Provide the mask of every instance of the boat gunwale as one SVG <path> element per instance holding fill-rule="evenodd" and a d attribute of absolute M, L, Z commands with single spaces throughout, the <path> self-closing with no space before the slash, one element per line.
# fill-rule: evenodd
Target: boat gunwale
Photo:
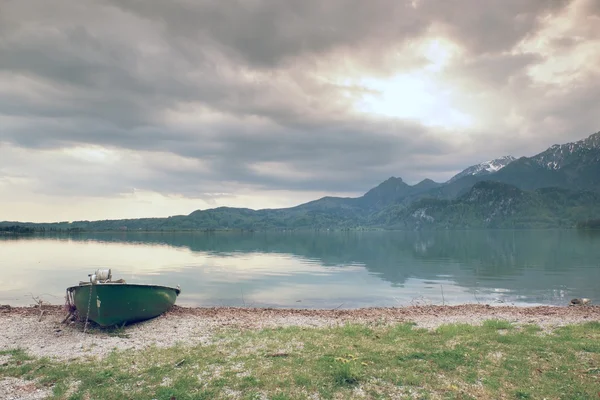
<path fill-rule="evenodd" d="M 73 291 L 78 288 L 86 287 L 91 286 L 131 286 L 142 287 L 157 288 L 174 290 L 176 292 L 177 296 L 181 293 L 181 289 L 179 288 L 162 285 L 149 284 L 135 283 L 109 282 L 99 283 L 84 282 L 73 286 L 67 287 L 66 291 Z"/>

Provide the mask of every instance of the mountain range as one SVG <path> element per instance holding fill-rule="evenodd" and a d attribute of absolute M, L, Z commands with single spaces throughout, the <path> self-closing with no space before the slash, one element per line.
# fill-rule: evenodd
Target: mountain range
<path fill-rule="evenodd" d="M 464 177 L 471 176 L 482 176 L 494 173 L 505 167 L 512 162 L 516 160 L 516 158 L 512 156 L 505 156 L 500 158 L 488 161 L 469 167 L 453 177 L 448 181 L 450 183 L 458 180 Z"/>
<path fill-rule="evenodd" d="M 517 158 L 506 156 L 469 167 L 443 184 L 426 179 L 414 185 L 407 184 L 401 178 L 391 177 L 358 198 L 326 197 L 290 208 L 257 210 L 225 207 L 195 211 L 190 214 L 165 218 L 150 218 L 118 220 L 62 222 L 45 224 L 14 222 L 0 222 L 0 230 L 9 226 L 29 227 L 38 230 L 211 230 L 230 229 L 257 230 L 286 229 L 353 229 L 368 228 L 429 229 L 531 227 L 573 227 L 578 221 L 600 219 L 600 131 L 580 141 L 554 146 L 532 157 Z"/>

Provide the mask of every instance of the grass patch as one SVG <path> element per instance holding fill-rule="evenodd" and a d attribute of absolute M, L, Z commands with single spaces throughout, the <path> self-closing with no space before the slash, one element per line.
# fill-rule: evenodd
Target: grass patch
<path fill-rule="evenodd" d="M 508 330 L 513 329 L 513 327 L 511 323 L 506 321 L 500 320 L 486 320 L 488 321 L 484 321 L 483 326 L 484 327 L 490 330 Z"/>
<path fill-rule="evenodd" d="M 337 386 L 354 386 L 358 384 L 361 379 L 359 369 L 356 365 L 348 363 L 342 363 L 344 364 L 335 365 L 333 369 L 332 376 L 333 380 Z"/>
<path fill-rule="evenodd" d="M 186 346 L 178 345 L 167 349 L 152 347 L 139 351 L 115 351 L 102 360 L 92 359 L 64 362 L 32 358 L 22 349 L 0 351 L 0 377 L 18 377 L 52 388 L 52 399 L 212 399 L 224 398 L 257 399 L 302 399 L 317 395 L 321 398 L 402 398 L 408 396 L 448 399 L 491 398 L 523 399 L 552 398 L 587 399 L 597 397 L 600 378 L 600 325 L 596 322 L 564 327 L 542 334 L 537 326 L 529 325 L 517 329 L 506 321 L 490 320 L 479 326 L 452 324 L 430 331 L 415 328 L 413 324 L 382 325 L 370 326 L 351 324 L 334 328 L 281 328 L 256 331 L 226 330 L 217 335 L 213 345 Z M 125 328 L 113 332 L 119 335 L 127 335 Z"/>

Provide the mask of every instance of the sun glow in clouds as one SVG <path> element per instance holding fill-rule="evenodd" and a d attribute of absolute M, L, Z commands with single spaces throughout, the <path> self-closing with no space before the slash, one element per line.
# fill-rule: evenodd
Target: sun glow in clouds
<path fill-rule="evenodd" d="M 472 119 L 466 114 L 453 107 L 452 91 L 441 87 L 423 73 L 411 73 L 397 75 L 391 79 L 387 80 L 368 78 L 361 80 L 361 85 L 377 93 L 375 94 L 367 94 L 355 105 L 358 112 L 402 119 L 415 120 L 424 125 L 431 126 L 438 126 L 450 128 L 469 127 L 472 123 Z"/>
<path fill-rule="evenodd" d="M 460 47 L 447 39 L 443 38 L 433 38 L 424 40 L 419 47 L 419 53 L 428 61 L 428 65 L 424 68 L 429 71 L 438 72 L 443 71 L 452 61 L 456 57 L 462 53 Z"/>
<path fill-rule="evenodd" d="M 438 126 L 448 128 L 464 128 L 472 126 L 474 121 L 471 116 L 458 108 L 457 101 L 458 90 L 444 81 L 443 71 L 461 51 L 457 45 L 443 38 L 428 38 L 409 50 L 414 52 L 426 61 L 422 68 L 400 73 L 386 79 L 366 76 L 353 80 L 346 80 L 344 84 L 365 88 L 364 94 L 354 103 L 354 109 L 361 113 L 390 118 L 413 120 L 427 126 Z"/>
<path fill-rule="evenodd" d="M 63 149 L 63 152 L 79 160 L 91 163 L 111 164 L 116 162 L 121 158 L 117 151 L 98 146 L 80 146 L 76 147 Z"/>

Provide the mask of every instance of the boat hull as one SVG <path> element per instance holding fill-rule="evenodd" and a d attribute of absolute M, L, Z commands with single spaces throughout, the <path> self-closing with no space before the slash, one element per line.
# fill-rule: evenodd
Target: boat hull
<path fill-rule="evenodd" d="M 71 298 L 80 318 L 84 320 L 87 318 L 101 326 L 105 327 L 140 321 L 153 318 L 167 311 L 173 306 L 181 290 L 165 286 L 117 283 L 91 284 L 87 283 L 67 288 L 67 291 L 71 293 Z"/>

